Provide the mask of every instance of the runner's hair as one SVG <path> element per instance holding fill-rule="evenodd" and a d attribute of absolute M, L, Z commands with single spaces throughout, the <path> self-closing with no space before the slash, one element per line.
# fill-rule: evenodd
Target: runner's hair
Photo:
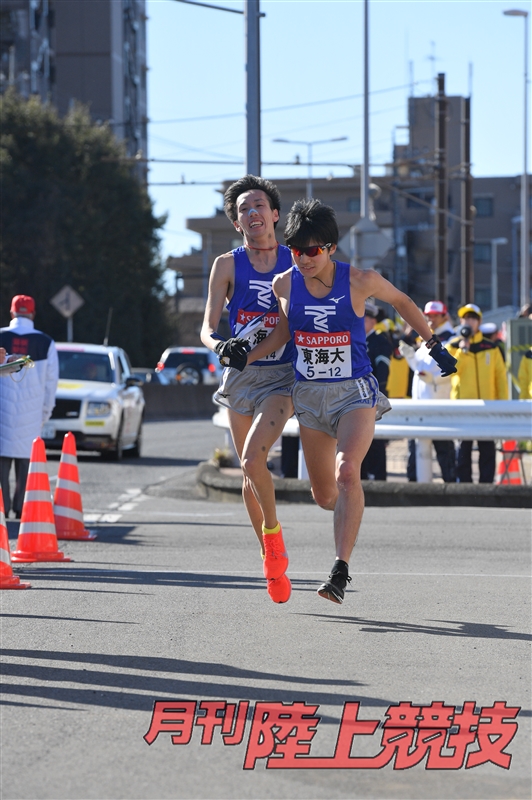
<path fill-rule="evenodd" d="M 285 243 L 289 246 L 307 247 L 311 241 L 317 244 L 338 244 L 339 231 L 334 210 L 317 199 L 301 199 L 294 203 L 288 214 L 284 232 Z"/>
<path fill-rule="evenodd" d="M 248 174 L 243 177 L 228 187 L 224 194 L 224 209 L 225 213 L 231 222 L 235 222 L 237 218 L 236 202 L 239 196 L 245 192 L 252 190 L 261 190 L 267 195 L 271 209 L 276 210 L 280 212 L 281 204 L 280 192 L 272 182 L 263 178 Z M 278 224 L 275 222 L 274 227 Z"/>

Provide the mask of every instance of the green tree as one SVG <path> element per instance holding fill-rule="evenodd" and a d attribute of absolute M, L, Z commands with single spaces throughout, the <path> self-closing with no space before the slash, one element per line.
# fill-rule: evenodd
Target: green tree
<path fill-rule="evenodd" d="M 1 205 L 0 276 L 1 285 L 0 323 L 8 325 L 10 298 L 16 294 L 29 294 L 35 298 L 37 306 L 36 326 L 60 341 L 66 339 L 66 322 L 49 303 L 52 296 L 68 282 L 83 298 L 86 304 L 74 316 L 74 337 L 76 341 L 103 343 L 109 308 L 113 308 L 109 343 L 124 347 L 135 365 L 153 365 L 169 342 L 169 330 L 165 315 L 158 231 L 164 223 L 164 218 L 155 218 L 148 194 L 124 159 L 125 151 L 108 126 L 93 125 L 86 108 L 79 106 L 61 119 L 54 108 L 35 97 L 26 100 L 11 91 L 0 98 L 0 201 Z"/>

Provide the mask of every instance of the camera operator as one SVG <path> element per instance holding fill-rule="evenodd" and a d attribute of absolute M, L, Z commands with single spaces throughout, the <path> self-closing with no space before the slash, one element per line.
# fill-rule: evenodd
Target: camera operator
<path fill-rule="evenodd" d="M 484 337 L 483 333 L 479 330 L 482 317 L 481 309 L 477 305 L 469 303 L 458 310 L 458 315 L 462 323 L 458 337 L 450 340 L 445 346 L 457 360 L 457 372 L 451 378 L 451 399 L 508 400 L 507 376 L 503 358 L 498 345 Z M 495 475 L 495 441 L 478 441 L 479 459 L 479 483 L 492 483 Z M 472 482 L 472 440 L 465 440 L 460 443 L 458 455 L 457 476 L 459 483 Z"/>

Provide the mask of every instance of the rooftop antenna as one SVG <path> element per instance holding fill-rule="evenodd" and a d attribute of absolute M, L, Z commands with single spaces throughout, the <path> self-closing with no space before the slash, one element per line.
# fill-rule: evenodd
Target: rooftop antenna
<path fill-rule="evenodd" d="M 436 80 L 436 68 L 435 64 L 436 60 L 440 60 L 435 54 L 435 48 L 436 46 L 434 41 L 430 42 L 431 49 L 431 53 L 427 56 L 427 60 L 431 61 L 431 78 L 433 85 Z"/>

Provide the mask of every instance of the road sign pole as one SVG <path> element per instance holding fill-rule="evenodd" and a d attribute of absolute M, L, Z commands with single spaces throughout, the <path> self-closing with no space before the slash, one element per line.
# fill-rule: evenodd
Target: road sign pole
<path fill-rule="evenodd" d="M 67 341 L 69 342 L 73 342 L 73 316 L 71 316 L 67 318 Z"/>

